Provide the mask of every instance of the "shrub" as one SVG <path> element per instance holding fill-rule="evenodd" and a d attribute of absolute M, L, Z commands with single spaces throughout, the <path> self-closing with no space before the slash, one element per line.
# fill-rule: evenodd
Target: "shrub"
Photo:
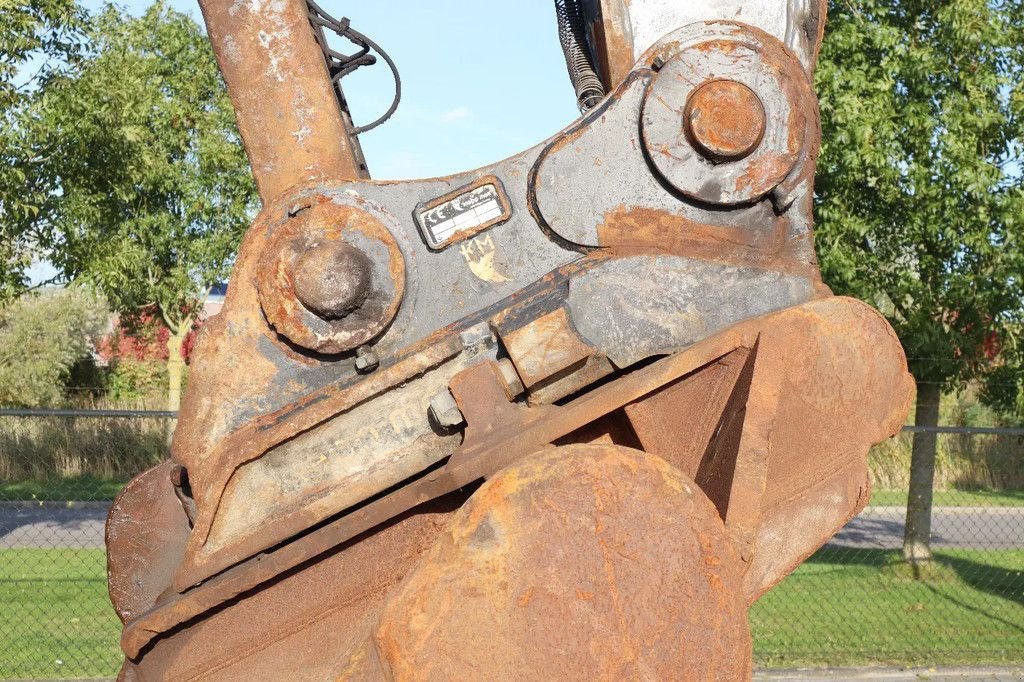
<path fill-rule="evenodd" d="M 115 361 L 108 372 L 106 380 L 107 398 L 112 401 L 127 403 L 149 403 L 160 399 L 166 390 L 167 382 L 166 364 L 160 361 L 140 360 L 129 357 L 125 357 Z"/>
<path fill-rule="evenodd" d="M 104 330 L 111 318 L 105 303 L 84 290 L 73 288 L 53 289 L 23 296 L 0 311 L 0 405 L 11 407 L 49 407 L 63 404 L 65 397 L 65 388 L 73 366 L 91 353 L 96 339 Z"/>

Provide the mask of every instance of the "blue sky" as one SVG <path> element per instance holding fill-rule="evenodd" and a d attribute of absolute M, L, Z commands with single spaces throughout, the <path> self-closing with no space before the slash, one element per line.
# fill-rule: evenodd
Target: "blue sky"
<path fill-rule="evenodd" d="M 348 16 L 354 28 L 378 43 L 395 60 L 403 82 L 403 98 L 395 115 L 381 126 L 360 136 L 372 176 L 380 180 L 439 176 L 474 168 L 508 157 L 552 135 L 579 116 L 559 45 L 553 0 L 521 0 L 512 8 L 502 3 L 461 0 L 428 1 L 390 0 L 386 2 L 319 0 L 320 7 L 336 17 Z M 393 85 L 386 65 L 381 61 L 377 66 L 365 67 L 345 79 L 345 91 L 357 125 L 373 120 L 390 105 Z M 168 0 L 170 5 L 203 23 L 197 0 Z M 53 277 L 54 270 L 47 262 L 37 262 L 28 273 L 32 283 Z M 137 16 L 152 3 L 148 0 L 116 3 Z M 94 0 L 85 0 L 85 7 L 96 11 L 104 3 Z"/>
<path fill-rule="evenodd" d="M 460 0 L 437 2 L 408 0 L 370 1 L 318 0 L 321 7 L 336 17 L 349 16 L 353 27 L 381 45 L 394 58 L 403 80 L 403 99 L 395 115 L 388 122 L 361 137 L 372 176 L 383 180 L 443 175 L 500 160 L 545 139 L 578 116 L 559 44 L 552 0 L 521 0 L 514 4 Z M 389 105 L 393 86 L 386 65 L 381 62 L 345 78 L 345 90 L 357 125 L 375 119 Z M 202 22 L 197 0 L 170 0 L 170 5 Z M 147 0 L 118 3 L 137 15 L 151 3 Z M 91 1 L 85 5 L 94 10 L 102 3 Z"/>

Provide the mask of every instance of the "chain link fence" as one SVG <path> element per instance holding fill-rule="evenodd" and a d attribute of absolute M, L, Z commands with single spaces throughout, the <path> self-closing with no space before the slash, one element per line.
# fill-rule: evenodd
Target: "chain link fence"
<path fill-rule="evenodd" d="M 906 433 L 872 452 L 871 463 L 875 489 L 871 505 L 813 557 L 754 606 L 751 616 L 757 666 L 814 666 L 994 664 L 1024 663 L 1024 436 L 1011 433 L 941 433 L 932 532 L 933 562 L 914 568 L 900 561 L 911 434 Z M 113 677 L 120 666 L 120 625 L 107 601 L 103 525 L 111 499 L 131 476 L 165 457 L 168 432 L 174 422 L 164 413 L 142 415 L 130 412 L 21 415 L 0 413 L 0 679 Z"/>
<path fill-rule="evenodd" d="M 113 677 L 120 666 L 120 623 L 108 602 L 103 531 L 106 514 L 115 495 L 131 477 L 166 457 L 168 436 L 174 420 L 156 413 L 110 410 L 86 412 L 60 411 L 49 412 L 4 410 L 0 418 L 0 679 L 35 679 Z"/>
<path fill-rule="evenodd" d="M 930 541 L 934 561 L 913 566 L 901 560 L 912 440 L 916 427 L 907 427 L 900 436 L 874 448 L 869 459 L 873 490 L 870 505 L 798 570 L 760 600 L 750 612 L 757 662 L 764 666 L 808 666 L 1003 664 L 1024 662 L 1024 428 L 938 427 L 938 438 Z"/>

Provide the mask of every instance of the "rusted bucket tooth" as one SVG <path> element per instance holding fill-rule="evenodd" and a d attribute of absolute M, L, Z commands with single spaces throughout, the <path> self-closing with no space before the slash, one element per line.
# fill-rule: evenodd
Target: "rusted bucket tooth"
<path fill-rule="evenodd" d="M 820 134 L 810 78 L 824 15 L 817 3 L 761 3 L 736 24 L 734 2 L 675 8 L 651 19 L 654 0 L 581 4 L 598 74 L 610 93 L 575 123 L 546 142 L 492 166 L 437 179 L 384 183 L 364 180 L 350 122 L 337 104 L 326 64 L 304 54 L 316 45 L 303 0 L 264 3 L 207 1 L 202 6 L 265 205 L 243 241 L 222 312 L 206 324 L 197 345 L 170 460 L 138 476 L 116 500 L 106 526 L 111 601 L 124 623 L 122 679 L 736 679 L 750 676 L 752 654 L 746 609 L 864 507 L 869 497 L 867 449 L 899 430 L 914 394 L 903 351 L 886 320 L 861 302 L 834 296 L 820 281 L 812 243 L 812 179 Z M 293 70 L 279 89 L 281 68 Z"/>

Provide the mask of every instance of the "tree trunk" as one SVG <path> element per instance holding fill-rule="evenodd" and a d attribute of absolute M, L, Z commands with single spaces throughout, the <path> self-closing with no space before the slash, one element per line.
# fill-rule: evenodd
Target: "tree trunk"
<path fill-rule="evenodd" d="M 916 432 L 913 438 L 911 468 L 903 549 L 904 559 L 912 563 L 931 560 L 930 538 L 937 437 L 936 432 Z M 934 427 L 938 425 L 941 385 L 936 382 L 918 381 L 915 420 L 917 426 Z"/>
<path fill-rule="evenodd" d="M 190 327 L 183 324 L 178 327 L 177 331 L 171 330 L 167 340 L 168 360 L 167 358 L 168 381 L 167 410 L 176 411 L 180 408 L 181 398 L 181 390 L 184 367 L 185 363 L 181 352 L 184 341 Z"/>

